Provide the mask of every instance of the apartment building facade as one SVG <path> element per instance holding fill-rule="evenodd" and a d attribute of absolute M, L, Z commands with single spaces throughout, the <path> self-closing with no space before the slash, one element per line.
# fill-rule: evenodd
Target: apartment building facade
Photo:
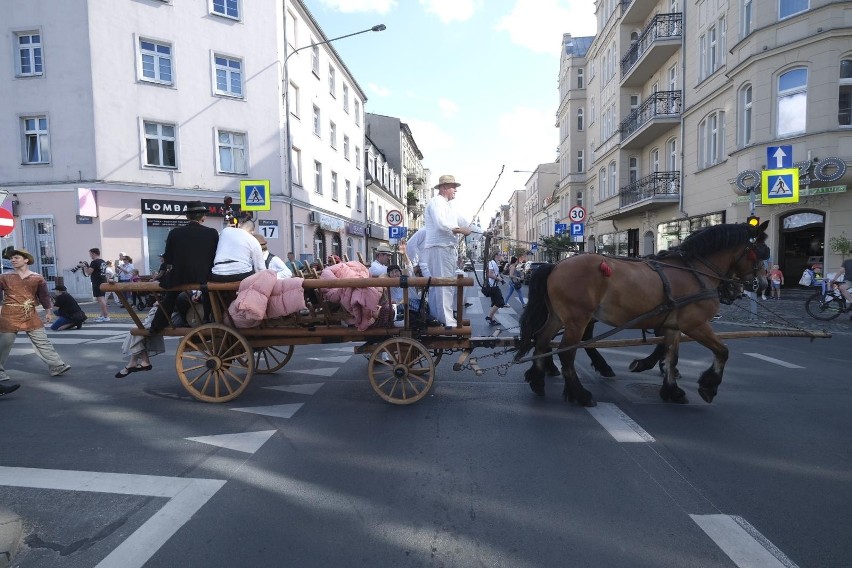
<path fill-rule="evenodd" d="M 852 199 L 846 189 L 852 178 L 852 124 L 849 117 L 852 94 L 852 11 L 848 3 L 825 0 L 767 0 L 760 10 L 753 0 L 700 0 L 599 0 L 596 5 L 598 32 L 584 56 L 564 52 L 559 81 L 570 75 L 568 92 L 560 92 L 560 112 L 581 96 L 576 74 L 582 70 L 584 97 L 585 173 L 573 162 L 567 141 L 561 142 L 560 162 L 569 172 L 561 188 L 568 188 L 569 204 L 581 197 L 588 212 L 586 231 L 587 250 L 634 256 L 653 253 L 676 244 L 695 230 L 718 223 L 743 222 L 751 212 L 752 188 L 757 187 L 754 214 L 769 222 L 772 261 L 779 263 L 788 280 L 796 281 L 807 262 L 820 261 L 835 269 L 843 259 L 830 248 L 831 237 L 852 233 Z M 760 195 L 761 171 L 777 167 L 768 156 L 768 149 L 790 145 L 800 187 L 799 202 L 763 205 Z"/>
<path fill-rule="evenodd" d="M 345 185 L 363 189 L 362 151 L 365 95 L 330 44 L 307 49 L 287 59 L 294 50 L 328 39 L 299 0 L 275 4 L 157 0 L 113 3 L 102 0 L 59 2 L 13 0 L 6 14 L 3 37 L 9 56 L 0 58 L 0 189 L 8 193 L 3 203 L 15 213 L 16 229 L 2 243 L 29 248 L 36 257 L 36 268 L 51 284 L 62 275 L 70 291 L 86 291 L 85 279 L 69 270 L 95 246 L 109 259 L 127 251 L 144 274 L 156 269 L 168 230 L 182 222 L 183 203 L 200 199 L 210 210 L 208 224 L 221 229 L 225 195 L 239 203 L 241 181 L 268 181 L 271 210 L 257 213 L 273 251 L 282 255 L 291 249 L 304 258 L 341 252 L 343 236 L 354 236 L 358 250 L 366 250 L 364 207 L 341 199 Z M 293 150 L 292 189 L 288 188 L 287 125 Z"/>

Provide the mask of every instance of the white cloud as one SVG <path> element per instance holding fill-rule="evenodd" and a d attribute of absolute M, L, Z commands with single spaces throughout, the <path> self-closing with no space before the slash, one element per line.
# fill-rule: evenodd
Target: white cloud
<path fill-rule="evenodd" d="M 445 131 L 439 126 L 431 122 L 414 119 L 415 120 L 404 120 L 409 125 L 416 144 L 422 151 L 434 152 L 439 153 L 443 151 L 455 149 L 456 143 L 455 138 L 450 134 Z"/>
<path fill-rule="evenodd" d="M 396 8 L 397 4 L 397 0 L 320 0 L 322 4 L 329 8 L 345 13 L 366 12 L 373 12 L 383 14 L 387 13 L 392 9 Z"/>
<path fill-rule="evenodd" d="M 420 5 L 423 6 L 426 12 L 434 14 L 444 23 L 448 23 L 454 21 L 465 21 L 471 18 L 476 10 L 482 5 L 482 0 L 419 0 Z"/>
<path fill-rule="evenodd" d="M 382 97 L 386 97 L 390 95 L 390 90 L 386 88 L 382 87 L 371 82 L 367 86 L 368 90 L 377 96 Z"/>
<path fill-rule="evenodd" d="M 438 105 L 442 113 L 445 117 L 450 118 L 454 117 L 457 113 L 459 109 L 458 105 L 452 101 L 441 96 L 438 100 Z"/>
<path fill-rule="evenodd" d="M 568 2 L 564 0 L 518 0 L 510 13 L 502 18 L 496 27 L 496 31 L 507 31 L 513 43 L 539 53 L 559 54 L 563 33 L 570 33 L 576 37 L 596 35 L 596 20 L 591 2 L 576 0 Z"/>

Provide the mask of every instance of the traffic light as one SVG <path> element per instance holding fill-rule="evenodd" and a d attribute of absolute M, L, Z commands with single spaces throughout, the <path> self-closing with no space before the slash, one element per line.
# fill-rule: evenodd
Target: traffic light
<path fill-rule="evenodd" d="M 757 227 L 760 223 L 760 218 L 756 216 L 752 215 L 747 217 L 747 224 L 751 227 Z"/>

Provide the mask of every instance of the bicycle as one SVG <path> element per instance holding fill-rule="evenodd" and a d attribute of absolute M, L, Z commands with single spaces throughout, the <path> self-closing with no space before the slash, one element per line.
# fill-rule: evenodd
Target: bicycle
<path fill-rule="evenodd" d="M 806 312 L 814 318 L 823 321 L 830 321 L 847 312 L 851 309 L 848 303 L 838 288 L 837 283 L 824 278 L 820 284 L 820 290 L 816 292 L 806 300 L 805 305 Z"/>

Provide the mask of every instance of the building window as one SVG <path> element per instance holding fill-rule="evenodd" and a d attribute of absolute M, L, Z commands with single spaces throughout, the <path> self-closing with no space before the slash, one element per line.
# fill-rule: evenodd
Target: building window
<path fill-rule="evenodd" d="M 316 136 L 321 138 L 321 115 L 319 107 L 315 105 L 313 107 L 313 132 Z"/>
<path fill-rule="evenodd" d="M 331 198 L 335 201 L 339 201 L 338 182 L 338 176 L 337 172 L 331 171 Z"/>
<path fill-rule="evenodd" d="M 784 19 L 803 12 L 809 9 L 809 0 L 779 0 L 779 20 Z"/>
<path fill-rule="evenodd" d="M 143 39 L 140 39 L 140 52 L 142 76 L 143 80 L 155 82 L 169 85 L 173 84 L 172 61 L 172 49 L 169 44 L 161 43 Z"/>
<path fill-rule="evenodd" d="M 335 122 L 330 121 L 329 126 L 329 136 L 330 146 L 336 150 L 337 144 L 337 139 L 336 137 L 337 131 Z"/>
<path fill-rule="evenodd" d="M 722 111 L 716 111 L 707 116 L 699 125 L 699 139 L 698 148 L 699 152 L 698 161 L 699 168 L 706 168 L 716 164 L 722 161 L 725 151 L 724 145 L 725 135 L 725 113 Z"/>
<path fill-rule="evenodd" d="M 299 98 L 300 91 L 299 87 L 295 84 L 291 82 L 289 92 L 289 99 L 290 113 L 297 118 L 300 116 L 300 96 Z"/>
<path fill-rule="evenodd" d="M 584 171 L 584 152 L 583 150 L 579 150 L 578 152 L 577 150 L 577 173 L 583 173 Z"/>
<path fill-rule="evenodd" d="M 584 112 L 582 108 L 581 108 L 577 110 L 577 130 L 579 131 L 583 131 L 584 127 Z"/>
<path fill-rule="evenodd" d="M 739 137 L 739 141 L 741 148 L 752 143 L 753 90 L 751 85 L 746 85 L 740 89 L 739 98 L 740 117 L 738 125 L 740 130 Z"/>
<path fill-rule="evenodd" d="M 48 120 L 46 116 L 35 116 L 31 117 L 22 117 L 21 122 L 23 133 L 23 152 L 22 156 L 23 164 L 49 164 L 51 159 L 50 150 Z"/>
<path fill-rule="evenodd" d="M 31 32 L 15 33 L 17 55 L 16 60 L 16 72 L 17 76 L 39 76 L 43 74 L 43 53 L 40 33 Z"/>
<path fill-rule="evenodd" d="M 319 50 L 318 46 L 312 46 L 312 72 L 319 78 L 319 68 L 320 64 L 319 59 Z"/>
<path fill-rule="evenodd" d="M 220 173 L 241 174 L 247 174 L 245 133 L 241 133 L 219 130 L 217 133 L 218 155 L 218 162 L 217 166 Z"/>
<path fill-rule="evenodd" d="M 598 175 L 599 180 L 599 202 L 604 201 L 607 197 L 608 193 L 607 188 L 607 177 L 605 168 L 600 168 Z"/>
<path fill-rule="evenodd" d="M 314 161 L 315 171 L 315 193 L 321 195 L 323 194 L 322 177 L 322 165 L 319 161 Z"/>
<path fill-rule="evenodd" d="M 677 139 L 672 139 L 667 142 L 668 172 L 674 172 L 678 171 L 677 152 Z"/>
<path fill-rule="evenodd" d="M 360 106 L 360 101 L 356 99 L 355 99 L 353 105 L 354 103 L 354 117 L 355 123 L 356 125 L 360 125 L 360 119 L 361 115 Z"/>
<path fill-rule="evenodd" d="M 238 59 L 227 57 L 220 55 L 214 55 L 214 68 L 216 80 L 216 94 L 238 97 L 243 97 L 242 76 L 242 62 Z"/>
<path fill-rule="evenodd" d="M 580 89 L 584 89 L 584 69 L 578 67 L 577 72 L 577 88 Z"/>
<path fill-rule="evenodd" d="M 360 170 L 361 168 L 361 151 L 360 149 L 357 145 L 355 148 L 355 165 L 356 169 Z"/>
<path fill-rule="evenodd" d="M 630 156 L 628 160 L 628 183 L 632 184 L 636 182 L 639 178 L 639 174 L 638 159 L 636 156 Z"/>
<path fill-rule="evenodd" d="M 294 49 L 298 46 L 298 20 L 295 14 L 288 10 L 287 12 L 286 31 L 287 41 L 290 47 Z"/>
<path fill-rule="evenodd" d="M 655 173 L 660 171 L 660 152 L 658 148 L 655 148 L 651 150 L 649 158 L 651 171 Z"/>
<path fill-rule="evenodd" d="M 845 59 L 840 62 L 838 114 L 839 126 L 852 126 L 852 59 Z"/>
<path fill-rule="evenodd" d="M 804 133 L 806 128 L 807 96 L 807 86 L 808 72 L 806 68 L 795 68 L 780 75 L 778 79 L 777 136 L 784 137 Z"/>
<path fill-rule="evenodd" d="M 363 190 L 360 184 L 356 187 L 356 194 L 355 198 L 356 210 L 360 213 L 362 210 L 362 194 Z"/>
<path fill-rule="evenodd" d="M 615 162 L 611 162 L 609 165 L 609 176 L 610 174 L 609 188 L 610 196 L 616 195 L 617 193 L 618 182 L 617 177 L 617 171 Z"/>
<path fill-rule="evenodd" d="M 352 199 L 351 190 L 351 183 L 349 180 L 345 180 L 345 203 L 346 207 L 350 207 L 351 209 L 351 197 Z"/>
<path fill-rule="evenodd" d="M 342 87 L 343 109 L 345 113 L 349 114 L 349 86 L 344 83 Z"/>
<path fill-rule="evenodd" d="M 176 168 L 176 128 L 175 124 L 143 121 L 144 129 L 146 165 L 154 167 Z"/>
<path fill-rule="evenodd" d="M 240 5 L 239 7 L 240 0 L 212 0 L 212 12 L 215 14 L 235 19 L 239 19 L 240 11 Z"/>
<path fill-rule="evenodd" d="M 329 92 L 332 97 L 336 97 L 336 72 L 330 63 L 328 71 L 328 76 Z"/>
<path fill-rule="evenodd" d="M 724 63 L 725 57 L 726 31 L 726 21 L 724 16 L 708 28 L 706 32 L 699 37 L 699 75 L 700 79 L 704 79 L 716 71 Z"/>
<path fill-rule="evenodd" d="M 348 160 L 350 159 L 350 140 L 348 135 L 344 135 L 343 138 L 343 154 L 345 159 Z"/>
<path fill-rule="evenodd" d="M 583 192 L 581 191 L 577 191 L 576 196 L 576 205 L 583 207 Z"/>
<path fill-rule="evenodd" d="M 742 0 L 742 14 L 741 18 L 742 22 L 742 37 L 746 37 L 752 32 L 753 26 L 753 0 Z"/>
<path fill-rule="evenodd" d="M 301 152 L 300 148 L 293 147 L 291 154 L 291 179 L 292 183 L 301 186 L 302 184 Z"/>

